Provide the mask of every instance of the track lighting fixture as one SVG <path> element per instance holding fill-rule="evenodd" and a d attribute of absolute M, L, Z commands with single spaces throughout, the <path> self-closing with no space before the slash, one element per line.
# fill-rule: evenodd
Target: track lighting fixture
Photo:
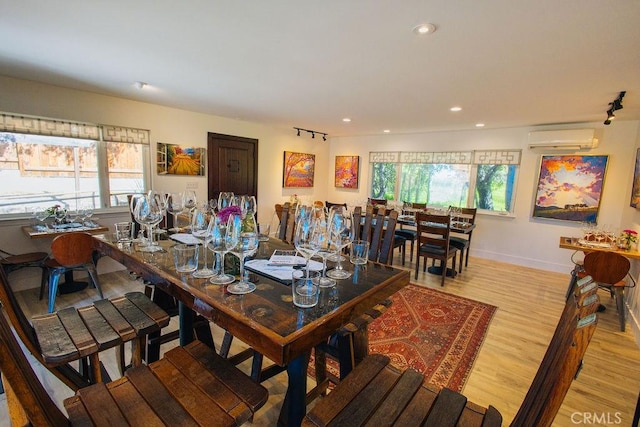
<path fill-rule="evenodd" d="M 315 139 L 315 134 L 322 135 L 323 142 L 327 140 L 327 133 L 320 132 L 316 131 L 295 127 L 294 128 L 297 132 L 297 136 L 300 136 L 302 131 L 306 132 L 311 134 L 312 139 Z"/>
<path fill-rule="evenodd" d="M 626 91 L 622 91 L 614 101 L 608 104 L 611 107 L 606 111 L 607 113 L 607 118 L 604 122 L 605 125 L 609 125 L 613 119 L 615 119 L 614 111 L 618 110 L 623 109 L 622 102 L 622 100 L 626 93 Z"/>

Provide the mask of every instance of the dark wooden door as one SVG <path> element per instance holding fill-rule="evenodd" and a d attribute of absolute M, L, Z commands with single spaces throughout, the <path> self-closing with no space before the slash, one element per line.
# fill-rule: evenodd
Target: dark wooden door
<path fill-rule="evenodd" d="M 237 195 L 255 195 L 258 199 L 257 188 L 258 146 L 258 140 L 249 138 L 213 133 L 208 133 L 208 160 L 208 199 L 217 199 L 220 191 L 230 191 Z"/>

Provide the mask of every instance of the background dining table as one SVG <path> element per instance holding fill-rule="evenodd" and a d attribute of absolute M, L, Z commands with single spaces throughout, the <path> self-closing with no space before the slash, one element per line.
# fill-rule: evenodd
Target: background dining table
<path fill-rule="evenodd" d="M 318 306 L 304 309 L 293 306 L 290 285 L 258 273 L 253 279 L 258 288 L 253 292 L 245 295 L 234 295 L 227 292 L 225 285 L 213 285 L 206 279 L 195 278 L 190 274 L 178 274 L 175 270 L 170 247 L 177 243 L 169 239 L 158 243 L 165 249 L 157 253 L 138 252 L 135 245 L 124 246 L 113 243 L 107 236 L 94 236 L 97 251 L 114 259 L 170 295 L 178 299 L 181 303 L 180 328 L 182 346 L 193 339 L 189 322 L 195 312 L 215 323 L 281 367 L 286 367 L 288 375 L 288 386 L 278 425 L 299 425 L 306 412 L 307 368 L 311 350 L 325 340 L 342 326 L 409 284 L 410 272 L 371 262 L 362 266 L 342 263 L 354 272 L 349 279 L 339 280 L 335 287 L 322 290 Z M 269 258 L 275 249 L 286 249 L 292 246 L 272 237 L 269 241 L 260 243 L 255 258 Z"/>

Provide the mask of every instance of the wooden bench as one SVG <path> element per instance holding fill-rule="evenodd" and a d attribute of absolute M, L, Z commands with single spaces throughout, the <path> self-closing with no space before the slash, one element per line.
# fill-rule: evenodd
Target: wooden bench
<path fill-rule="evenodd" d="M 91 382 L 102 382 L 102 376 L 99 359 L 99 352 L 110 348 L 122 346 L 127 341 L 132 341 L 132 366 L 140 365 L 146 337 L 149 333 L 158 331 L 169 323 L 169 315 L 155 304 L 141 292 L 132 292 L 116 298 L 99 300 L 88 306 L 77 308 L 71 307 L 49 314 L 34 316 L 32 322 L 44 363 L 49 369 L 88 357 L 91 365 Z"/>
<path fill-rule="evenodd" d="M 251 419 L 253 415 L 267 400 L 269 394 L 266 390 L 201 342 L 195 341 L 187 346 L 174 348 L 166 353 L 162 359 L 149 365 L 141 365 L 127 370 L 124 377 L 110 383 L 98 383 L 78 390 L 75 396 L 65 399 L 64 403 L 69 418 L 59 409 L 40 382 L 12 332 L 4 308 L 0 305 L 0 366 L 5 384 L 11 425 L 122 425 L 165 425 L 169 426 L 212 425 L 228 426 L 239 425 Z"/>
<path fill-rule="evenodd" d="M 356 367 L 346 380 L 342 382 L 326 397 L 320 400 L 308 414 L 303 422 L 304 426 L 348 425 L 353 426 L 367 425 L 380 426 L 406 425 L 449 426 L 456 425 L 498 427 L 502 426 L 502 416 L 493 406 L 486 409 L 467 401 L 466 396 L 446 388 L 440 389 L 430 385 L 423 385 L 424 376 L 411 368 L 402 372 L 389 365 L 390 360 L 386 355 L 372 354 Z"/>
<path fill-rule="evenodd" d="M 389 365 L 389 357 L 374 353 L 366 358 L 330 393 L 321 399 L 305 417 L 303 425 L 310 426 L 345 425 L 354 426 L 368 425 L 383 426 L 410 425 L 443 426 L 465 425 L 470 426 L 502 426 L 502 418 L 497 409 L 491 406 L 486 409 L 470 402 L 460 393 L 423 384 L 425 376 L 411 369 L 401 372 Z M 582 360 L 597 325 L 596 311 L 599 304 L 597 285 L 590 276 L 574 281 L 553 336 L 527 394 L 511 425 L 515 427 L 550 427 L 573 380 L 577 375 L 582 365 Z"/>

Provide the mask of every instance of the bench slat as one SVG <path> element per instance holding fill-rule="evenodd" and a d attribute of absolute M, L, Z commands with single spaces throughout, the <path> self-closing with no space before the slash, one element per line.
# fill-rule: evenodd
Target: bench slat
<path fill-rule="evenodd" d="M 64 326 L 79 352 L 80 357 L 85 357 L 98 351 L 98 345 L 89 331 L 75 308 L 71 307 L 57 312 L 58 317 Z"/>
<path fill-rule="evenodd" d="M 51 366 L 57 366 L 80 358 L 79 352 L 56 313 L 33 317 L 32 321 L 33 325 L 44 361 Z"/>
<path fill-rule="evenodd" d="M 123 342 L 121 337 L 110 325 L 107 321 L 94 306 L 89 306 L 78 309 L 78 313 L 82 319 L 95 340 L 100 350 L 113 347 Z"/>
<path fill-rule="evenodd" d="M 136 331 L 120 312 L 112 303 L 110 300 L 104 299 L 103 300 L 95 301 L 93 305 L 107 321 L 113 329 L 121 338 L 125 342 L 130 340 L 136 337 Z"/>

